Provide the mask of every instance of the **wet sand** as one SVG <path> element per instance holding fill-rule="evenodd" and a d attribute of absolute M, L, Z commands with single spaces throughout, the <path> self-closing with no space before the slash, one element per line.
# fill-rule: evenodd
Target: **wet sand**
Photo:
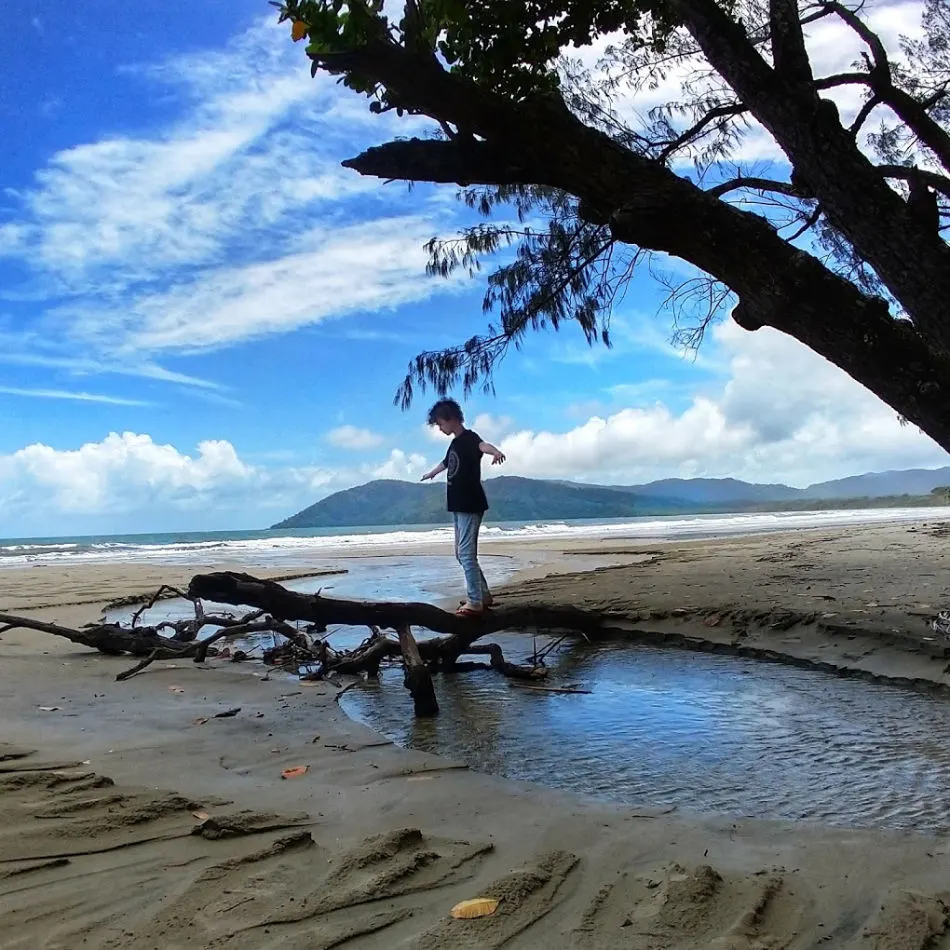
<path fill-rule="evenodd" d="M 99 656 L 41 634 L 13 630 L 0 636 L 0 896 L 0 947 L 267 947 L 452 948 L 529 947 L 652 950 L 861 947 L 895 950 L 949 946 L 950 860 L 946 839 L 718 818 L 598 804 L 473 773 L 454 762 L 398 748 L 343 716 L 331 685 L 301 686 L 248 665 L 157 663 L 132 681 L 114 682 L 130 659 Z M 900 525 L 661 545 L 585 544 L 566 554 L 564 542 L 534 550 L 532 571 L 503 598 L 561 600 L 606 610 L 627 634 L 693 648 L 764 651 L 765 655 L 935 683 L 946 683 L 944 643 L 930 640 L 924 617 L 950 605 L 942 529 Z M 158 580 L 183 585 L 196 567 L 91 566 L 17 569 L 0 573 L 0 608 L 37 615 L 74 624 L 96 619 L 93 602 L 153 589 Z M 448 912 L 460 899 L 500 897 L 496 914 L 476 921 L 453 921 Z M 619 559 L 631 564 L 542 580 L 538 575 Z M 301 777 L 281 779 L 283 768 L 310 766 Z M 238 706 L 236 716 L 213 717 Z"/>

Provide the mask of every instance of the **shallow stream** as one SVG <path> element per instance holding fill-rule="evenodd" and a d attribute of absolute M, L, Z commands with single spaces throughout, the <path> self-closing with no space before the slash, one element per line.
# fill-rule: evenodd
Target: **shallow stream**
<path fill-rule="evenodd" d="M 590 694 L 530 692 L 487 670 L 435 677 L 442 713 L 436 720 L 415 720 L 399 668 L 384 669 L 381 679 L 350 690 L 340 701 L 346 712 L 399 744 L 461 760 L 482 771 L 632 805 L 673 806 L 701 812 L 936 832 L 950 832 L 950 702 L 945 698 L 773 663 L 620 643 L 591 646 L 573 639 L 549 656 L 550 685 L 575 684 Z M 453 559 L 408 557 L 352 559 L 347 575 L 292 581 L 289 587 L 347 597 L 434 600 L 456 592 L 459 570 Z M 512 661 L 522 661 L 551 638 L 511 633 L 492 637 Z M 183 601 L 162 602 L 142 618 L 145 622 L 191 615 L 191 605 Z M 502 583 L 518 565 L 505 558 L 487 558 L 485 566 L 491 584 Z M 345 628 L 333 633 L 331 644 L 351 649 L 366 637 L 365 629 Z M 128 620 L 129 610 L 110 614 L 110 619 Z"/>
<path fill-rule="evenodd" d="M 482 771 L 623 803 L 666 806 L 747 817 L 810 820 L 836 825 L 884 827 L 932 832 L 950 831 L 950 702 L 943 698 L 792 667 L 716 655 L 616 643 L 593 647 L 580 643 L 551 658 L 552 685 L 570 683 L 592 692 L 563 694 L 526 691 L 490 671 L 436 677 L 441 714 L 436 720 L 414 720 L 399 670 L 386 671 L 378 685 L 370 683 L 349 691 L 340 701 L 347 713 L 402 745 L 459 759 Z M 530 636 L 495 637 L 511 660 L 522 658 L 532 650 Z"/>

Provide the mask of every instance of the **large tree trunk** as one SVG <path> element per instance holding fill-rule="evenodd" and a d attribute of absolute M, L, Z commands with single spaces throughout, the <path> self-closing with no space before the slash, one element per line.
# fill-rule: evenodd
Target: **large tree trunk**
<path fill-rule="evenodd" d="M 829 360 L 950 451 L 950 357 L 928 341 L 910 322 L 894 319 L 883 301 L 869 296 L 828 269 L 813 256 L 790 245 L 762 217 L 728 205 L 668 171 L 624 149 L 564 113 L 556 130 L 542 130 L 503 157 L 490 147 L 483 150 L 427 140 L 410 140 L 377 147 L 345 163 L 356 170 L 383 178 L 493 184 L 534 182 L 564 189 L 598 209 L 618 209 L 609 216 L 617 240 L 670 253 L 696 265 L 731 288 L 740 300 L 733 317 L 748 331 L 768 325 L 790 335 Z M 551 139 L 561 143 L 555 158 L 544 143 Z"/>
<path fill-rule="evenodd" d="M 771 36 L 776 68 L 769 67 L 749 40 L 744 30 L 713 0 L 672 0 L 673 6 L 711 64 L 784 150 L 794 168 L 793 180 L 817 199 L 830 223 L 850 242 L 860 256 L 874 269 L 934 348 L 950 354 L 950 249 L 936 230 L 922 226 L 901 196 L 895 192 L 858 147 L 854 136 L 842 126 L 834 103 L 821 99 L 810 75 L 783 68 L 781 53 L 785 46 L 803 46 L 796 0 L 785 0 L 796 14 Z"/>
<path fill-rule="evenodd" d="M 540 95 L 516 103 L 443 70 L 433 58 L 415 56 L 394 44 L 381 44 L 350 52 L 318 54 L 314 62 L 332 72 L 356 71 L 373 77 L 409 107 L 465 131 L 451 141 L 408 140 L 375 147 L 343 164 L 361 173 L 385 179 L 494 185 L 544 185 L 572 194 L 610 226 L 617 240 L 667 252 L 693 264 L 731 288 L 739 298 L 736 321 L 748 330 L 768 325 L 789 334 L 833 362 L 950 452 L 950 330 L 946 316 L 950 292 L 950 252 L 936 233 L 927 233 L 908 213 L 906 204 L 862 156 L 822 102 L 803 93 L 781 101 L 769 71 L 736 23 L 720 37 L 714 0 L 676 0 L 679 12 L 714 64 L 741 94 L 748 93 L 752 109 L 800 165 L 808 190 L 819 198 L 830 220 L 872 264 L 915 322 L 895 320 L 884 303 L 836 275 L 813 256 L 785 242 L 764 218 L 738 209 L 685 180 L 659 162 L 639 155 L 577 119 L 558 96 Z M 742 60 L 729 71 L 725 60 L 741 40 L 759 62 Z M 786 59 L 802 68 L 794 48 Z"/>

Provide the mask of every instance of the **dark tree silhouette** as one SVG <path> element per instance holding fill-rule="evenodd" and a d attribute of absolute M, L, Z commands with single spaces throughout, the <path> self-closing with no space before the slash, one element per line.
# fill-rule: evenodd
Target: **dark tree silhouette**
<path fill-rule="evenodd" d="M 827 358 L 950 451 L 950 249 L 944 237 L 950 205 L 950 5 L 943 0 L 923 0 L 922 34 L 890 50 L 871 28 L 862 4 L 812 0 L 408 0 L 401 22 L 389 22 L 378 0 L 285 0 L 279 14 L 307 34 L 313 73 L 324 69 L 369 98 L 371 111 L 429 116 L 434 135 L 385 143 L 343 163 L 354 170 L 383 179 L 459 184 L 465 201 L 488 220 L 454 238 L 430 243 L 432 273 L 479 267 L 481 260 L 508 243 L 517 245 L 514 259 L 488 276 L 485 307 L 498 313 L 486 333 L 449 350 L 423 353 L 413 362 L 397 398 L 407 406 L 420 386 L 490 385 L 493 366 L 528 330 L 576 321 L 591 342 L 609 343 L 610 308 L 638 268 L 651 267 L 651 252 L 666 252 L 695 266 L 704 275 L 673 288 L 671 296 L 679 339 L 695 346 L 711 319 L 726 311 L 743 328 L 775 327 Z M 833 19 L 852 31 L 864 50 L 847 73 L 816 76 L 805 39 L 815 23 Z M 767 179 L 737 160 L 744 137 L 764 130 L 788 159 L 788 176 Z M 652 88 L 672 75 L 681 76 L 681 93 L 637 119 L 616 107 L 617 96 Z M 596 75 L 561 55 L 610 35 L 614 42 Z M 828 95 L 845 87 L 859 90 L 864 103 L 855 116 L 844 118 Z M 490 221 L 498 206 L 513 207 L 523 223 L 513 226 Z"/>

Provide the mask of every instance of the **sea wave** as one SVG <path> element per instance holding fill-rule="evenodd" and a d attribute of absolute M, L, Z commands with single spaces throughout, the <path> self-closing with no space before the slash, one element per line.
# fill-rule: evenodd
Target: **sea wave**
<path fill-rule="evenodd" d="M 86 539 L 35 539 L 0 542 L 0 567 L 63 562 L 151 562 L 178 563 L 298 561 L 305 564 L 309 558 L 386 548 L 410 549 L 428 545 L 452 542 L 451 526 L 399 530 L 373 529 L 337 534 L 292 534 L 261 532 L 216 533 L 213 537 L 157 535 Z M 937 514 L 932 508 L 874 509 L 748 513 L 635 518 L 596 522 L 557 521 L 514 524 L 486 525 L 482 530 L 483 542 L 543 539 L 671 540 L 874 523 L 929 520 Z"/>

